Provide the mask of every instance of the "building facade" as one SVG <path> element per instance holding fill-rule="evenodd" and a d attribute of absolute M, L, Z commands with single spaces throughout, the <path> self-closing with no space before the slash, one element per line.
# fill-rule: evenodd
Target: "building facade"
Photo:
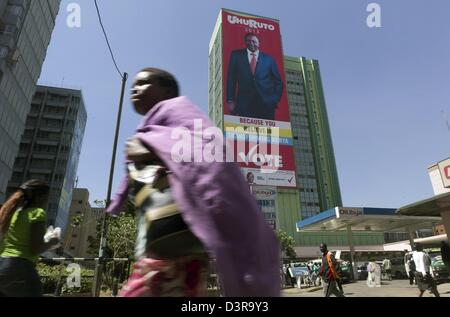
<path fill-rule="evenodd" d="M 96 256 L 96 252 L 89 252 L 89 240 L 92 238 L 96 238 L 97 232 L 97 224 L 100 219 L 101 221 L 101 214 L 95 208 L 91 208 L 89 201 L 89 190 L 82 188 L 75 188 L 73 191 L 69 215 L 70 223 L 66 231 L 63 245 L 65 253 L 77 258 L 84 258 Z"/>
<path fill-rule="evenodd" d="M 290 122 L 292 131 L 297 183 L 296 188 L 278 187 L 253 186 L 253 192 L 268 222 L 273 228 L 285 231 L 295 239 L 297 244 L 297 251 L 301 253 L 302 249 L 317 248 L 320 243 L 327 242 L 330 246 L 345 247 L 348 243 L 346 234 L 317 232 L 307 233 L 297 233 L 295 225 L 298 221 L 318 214 L 322 211 L 342 205 L 342 201 L 335 158 L 319 64 L 318 60 L 312 60 L 301 57 L 284 56 L 284 70 L 286 77 L 286 89 L 289 107 Z M 216 126 L 224 131 L 224 84 L 223 27 L 222 14 L 219 14 L 209 45 L 209 79 L 208 114 Z M 353 237 L 355 244 L 360 246 L 381 245 L 385 241 L 382 233 L 358 233 L 354 232 Z M 243 12 L 241 16 L 254 16 Z M 242 19 L 236 23 L 248 23 Z"/>
<path fill-rule="evenodd" d="M 41 179 L 49 182 L 51 189 L 48 211 L 48 218 L 49 224 L 60 227 L 65 230 L 69 216 L 69 212 L 81 148 L 87 119 L 87 115 L 81 91 L 63 88 L 38 86 L 32 102 L 30 111 L 27 117 L 24 133 L 20 145 L 20 150 L 14 164 L 13 173 L 8 185 L 8 193 L 14 191 L 20 184 L 29 179 Z"/>
<path fill-rule="evenodd" d="M 301 220 L 310 217 L 335 206 L 342 206 L 342 202 L 333 147 L 319 65 L 318 60 L 310 60 L 303 57 L 284 57 L 291 122 L 294 138 L 296 168 L 300 200 Z"/>
<path fill-rule="evenodd" d="M 25 123 L 32 99 L 45 57 L 60 5 L 60 0 L 33 1 L 29 0 L 0 0 L 0 203 L 4 201 L 8 181 L 11 176 L 15 157 L 17 156 L 22 135 L 24 131 Z"/>

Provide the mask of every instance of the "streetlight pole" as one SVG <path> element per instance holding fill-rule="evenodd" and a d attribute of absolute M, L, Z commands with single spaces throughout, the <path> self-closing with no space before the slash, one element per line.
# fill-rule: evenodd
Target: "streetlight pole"
<path fill-rule="evenodd" d="M 112 187 L 114 172 L 116 153 L 122 113 L 124 95 L 126 83 L 129 75 L 125 72 L 122 77 L 122 85 L 119 106 L 116 125 L 114 141 L 113 150 L 111 161 L 109 178 L 107 195 L 106 204 L 106 208 L 110 203 L 111 199 Z M 107 216 L 104 212 L 102 223 L 101 232 L 101 237 L 99 251 L 99 259 L 96 265 L 95 272 L 95 278 L 93 288 L 94 297 L 98 297 L 100 294 L 101 285 L 102 281 L 102 275 L 105 267 L 104 256 L 104 252 L 106 247 L 107 237 Z"/>

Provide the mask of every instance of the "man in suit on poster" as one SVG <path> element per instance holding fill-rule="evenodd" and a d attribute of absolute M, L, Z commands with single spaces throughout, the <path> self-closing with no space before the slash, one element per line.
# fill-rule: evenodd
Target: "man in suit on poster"
<path fill-rule="evenodd" d="M 283 83 L 276 63 L 273 57 L 260 51 L 260 42 L 258 36 L 252 33 L 247 33 L 244 38 L 247 49 L 236 50 L 231 53 L 227 77 L 227 105 L 229 110 L 232 115 L 272 120 L 275 120 L 275 112 L 283 92 Z"/>

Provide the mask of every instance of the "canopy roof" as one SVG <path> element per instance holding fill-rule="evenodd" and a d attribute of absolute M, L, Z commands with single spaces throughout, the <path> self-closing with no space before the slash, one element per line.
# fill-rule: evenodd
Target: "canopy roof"
<path fill-rule="evenodd" d="M 411 216 L 440 216 L 441 212 L 445 211 L 450 210 L 450 192 L 435 196 L 431 198 L 419 201 L 415 203 L 402 207 L 397 210 L 397 214 Z"/>
<path fill-rule="evenodd" d="M 435 224 L 441 221 L 441 217 L 429 216 L 407 216 L 396 213 L 397 210 L 392 208 L 371 208 L 335 207 L 314 216 L 298 222 L 296 226 L 298 232 L 315 231 L 337 231 L 346 230 L 350 225 L 351 231 L 364 231 L 381 232 L 405 230 L 405 228 L 409 227 L 415 230 L 430 228 Z"/>

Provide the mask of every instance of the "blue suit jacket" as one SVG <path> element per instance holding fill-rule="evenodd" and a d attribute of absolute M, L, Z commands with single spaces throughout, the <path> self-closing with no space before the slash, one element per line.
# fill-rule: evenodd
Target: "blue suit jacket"
<path fill-rule="evenodd" d="M 258 58 L 255 74 L 252 74 L 248 58 L 247 49 L 232 51 L 228 68 L 227 81 L 227 101 L 234 101 L 237 107 L 245 108 L 249 108 L 251 102 L 254 102 L 254 92 L 256 91 L 264 105 L 263 106 L 268 108 L 275 109 L 281 98 L 283 91 L 283 85 L 279 71 L 275 61 L 271 56 L 260 51 Z M 236 85 L 238 90 L 236 95 Z"/>

